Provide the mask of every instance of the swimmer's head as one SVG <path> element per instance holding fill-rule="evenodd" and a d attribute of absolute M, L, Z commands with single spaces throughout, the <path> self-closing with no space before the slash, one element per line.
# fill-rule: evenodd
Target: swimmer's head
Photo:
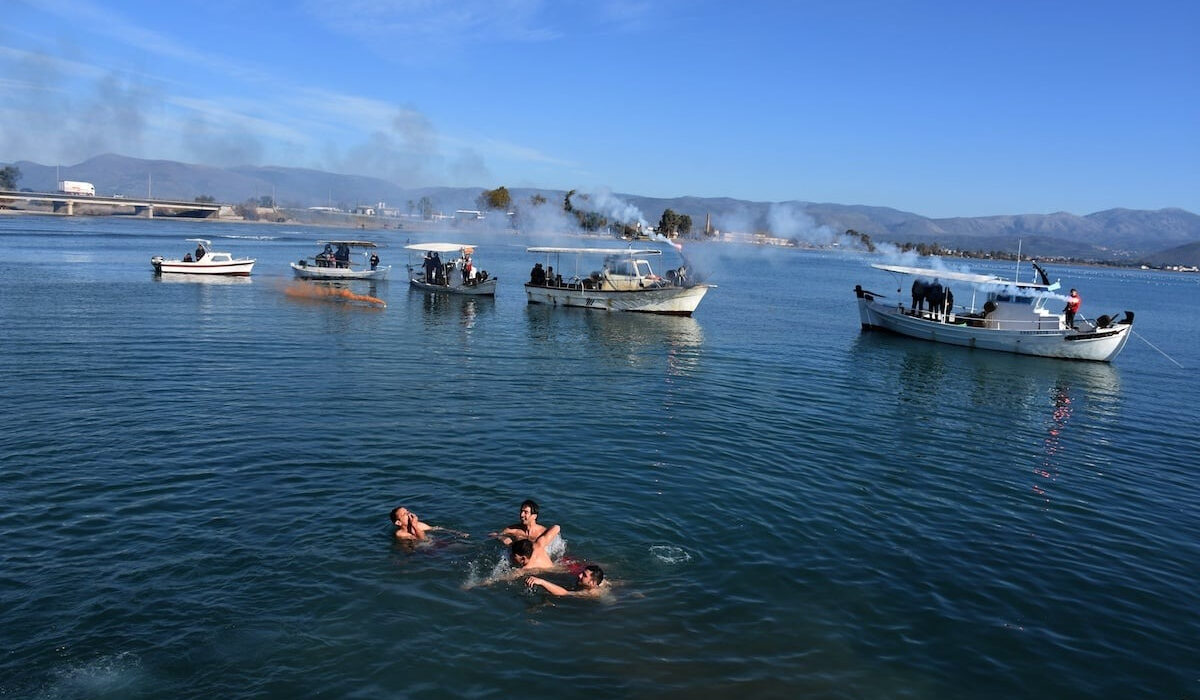
<path fill-rule="evenodd" d="M 524 566 L 532 556 L 534 550 L 532 541 L 525 539 L 513 541 L 510 547 L 510 554 L 513 562 L 520 566 Z"/>
<path fill-rule="evenodd" d="M 604 580 L 604 573 L 600 566 L 594 565 L 588 565 L 579 573 L 577 579 L 580 586 L 588 588 L 594 588 L 599 586 Z"/>
<path fill-rule="evenodd" d="M 397 521 L 406 520 L 407 518 L 408 512 L 406 508 L 402 506 L 394 508 L 390 513 L 390 520 L 394 525 Z"/>
<path fill-rule="evenodd" d="M 537 503 L 532 500 L 524 500 L 520 507 L 520 515 L 522 522 L 525 522 L 527 518 L 535 519 L 538 515 L 539 509 Z"/>

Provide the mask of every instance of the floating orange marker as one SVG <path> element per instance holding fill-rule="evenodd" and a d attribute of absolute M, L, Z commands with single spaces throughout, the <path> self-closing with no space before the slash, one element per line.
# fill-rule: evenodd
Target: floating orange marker
<path fill-rule="evenodd" d="M 381 299 L 366 295 L 356 294 L 345 288 L 320 286 L 309 284 L 302 285 L 290 285 L 283 290 L 288 297 L 324 301 L 338 301 L 359 302 L 386 307 L 386 303 Z"/>

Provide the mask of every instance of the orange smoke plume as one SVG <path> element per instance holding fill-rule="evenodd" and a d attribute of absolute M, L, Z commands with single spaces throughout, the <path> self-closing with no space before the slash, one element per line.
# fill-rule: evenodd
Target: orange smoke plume
<path fill-rule="evenodd" d="M 386 307 L 386 303 L 381 299 L 366 295 L 356 294 L 345 288 L 320 286 L 309 284 L 291 285 L 283 290 L 288 297 L 321 301 L 337 301 L 358 302 Z"/>

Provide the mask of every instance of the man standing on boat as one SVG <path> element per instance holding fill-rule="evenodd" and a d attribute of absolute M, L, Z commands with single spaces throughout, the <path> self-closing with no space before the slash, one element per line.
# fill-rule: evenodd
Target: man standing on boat
<path fill-rule="evenodd" d="M 1064 310 L 1066 327 L 1070 328 L 1074 328 L 1074 322 L 1075 316 L 1081 305 L 1081 298 L 1076 289 L 1071 288 L 1068 299 Z"/>

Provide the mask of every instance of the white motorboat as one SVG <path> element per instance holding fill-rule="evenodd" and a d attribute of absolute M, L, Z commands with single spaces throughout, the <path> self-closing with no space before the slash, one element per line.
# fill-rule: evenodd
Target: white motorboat
<path fill-rule="evenodd" d="M 686 265 L 668 271 L 665 277 L 655 274 L 646 257 L 660 255 L 662 251 L 655 249 L 529 247 L 526 252 L 555 256 L 555 265 L 544 269 L 540 262 L 535 265 L 525 286 L 528 303 L 570 306 L 609 311 L 621 311 L 690 316 L 712 285 L 691 280 Z M 583 256 L 603 255 L 601 269 L 581 274 L 579 266 Z M 565 278 L 560 257 L 564 254 L 575 257 L 575 271 Z"/>
<path fill-rule="evenodd" d="M 426 253 L 421 262 L 407 264 L 411 287 L 422 290 L 464 295 L 485 296 L 494 296 L 498 280 L 479 268 L 473 257 L 475 245 L 441 242 L 406 244 L 407 250 Z"/>
<path fill-rule="evenodd" d="M 392 266 L 380 265 L 378 254 L 374 251 L 381 246 L 373 242 L 354 240 L 330 240 L 316 242 L 324 246 L 323 250 L 310 258 L 305 258 L 290 264 L 296 278 L 312 280 L 385 280 Z M 361 249 L 357 256 L 351 251 L 355 249 Z"/>
<path fill-rule="evenodd" d="M 1040 282 L 1022 282 L 989 275 L 873 263 L 874 268 L 914 279 L 912 302 L 906 306 L 901 284 L 894 299 L 856 285 L 855 290 L 863 330 L 882 329 L 910 337 L 973 348 L 1054 358 L 1109 362 L 1121 352 L 1131 334 L 1134 314 L 1126 310 L 1121 320 L 1103 314 L 1093 321 L 1077 315 L 1070 326 L 1065 314 L 1047 308 L 1064 302 L 1067 298 L 1054 292 L 1061 287 L 1057 281 L 1051 284 L 1044 271 L 1034 263 Z M 946 295 L 948 282 L 961 282 L 971 286 L 970 302 L 955 306 L 952 294 Z M 930 287 L 937 291 L 928 295 L 921 294 Z"/>
<path fill-rule="evenodd" d="M 181 259 L 166 259 L 162 256 L 152 256 L 151 264 L 157 274 L 179 273 L 184 274 L 249 276 L 256 260 L 247 258 L 235 259 L 229 252 L 220 252 L 211 250 L 211 242 L 205 239 L 185 239 L 198 245 L 194 255 L 189 252 Z"/>

